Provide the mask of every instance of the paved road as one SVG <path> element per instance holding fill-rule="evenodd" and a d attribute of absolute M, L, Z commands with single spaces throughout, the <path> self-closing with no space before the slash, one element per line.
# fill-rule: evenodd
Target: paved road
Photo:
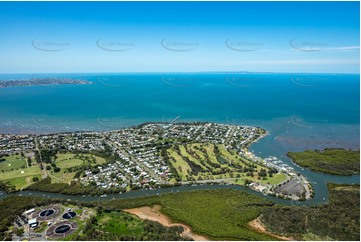
<path fill-rule="evenodd" d="M 123 155 L 128 158 L 135 163 L 149 174 L 150 174 L 150 176 L 154 178 L 161 184 L 167 184 L 167 182 L 162 179 L 158 175 L 154 173 L 154 171 L 146 166 L 141 162 L 139 161 L 128 153 L 121 147 L 120 147 L 112 141 L 108 140 L 108 141 L 112 146 L 114 148 L 120 151 L 122 154 Z"/>
<path fill-rule="evenodd" d="M 37 138 L 35 138 L 35 146 L 36 146 L 35 148 L 38 153 L 39 153 L 40 161 L 41 161 L 39 165 L 41 169 L 41 165 L 42 165 L 44 169 L 43 168 L 44 173 L 43 178 L 47 178 L 48 175 L 44 165 L 42 161 L 41 153 L 39 147 Z"/>

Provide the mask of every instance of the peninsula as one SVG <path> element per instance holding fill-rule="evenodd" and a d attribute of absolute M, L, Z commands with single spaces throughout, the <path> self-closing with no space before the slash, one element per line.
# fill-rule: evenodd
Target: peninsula
<path fill-rule="evenodd" d="M 106 196 L 107 193 L 119 193 L 139 189 L 153 189 L 166 186 L 185 185 L 195 185 L 203 183 L 217 183 L 241 185 L 266 194 L 294 200 L 304 200 L 312 197 L 312 188 L 306 179 L 276 157 L 271 157 L 263 159 L 249 152 L 247 148 L 250 144 L 267 134 L 265 130 L 257 127 L 212 123 L 198 123 L 147 123 L 137 126 L 114 131 L 61 133 L 44 135 L 0 135 L 0 166 L 1 176 L 0 181 L 10 190 L 27 189 L 65 193 L 76 195 L 89 194 Z"/>
<path fill-rule="evenodd" d="M 89 84 L 93 84 L 93 82 L 88 82 L 90 81 L 80 79 L 64 78 L 31 78 L 33 79 L 25 80 L 0 80 L 0 88 L 18 87 L 23 86 L 35 86 L 56 85 L 61 85 L 78 84 L 82 85 Z"/>

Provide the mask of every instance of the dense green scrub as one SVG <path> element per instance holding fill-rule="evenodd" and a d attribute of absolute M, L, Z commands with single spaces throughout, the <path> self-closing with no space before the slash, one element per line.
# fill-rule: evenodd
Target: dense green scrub
<path fill-rule="evenodd" d="M 266 209 L 262 214 L 262 222 L 266 225 L 267 229 L 275 233 L 291 236 L 298 240 L 303 239 L 311 239 L 330 240 L 359 241 L 360 237 L 360 189 L 359 185 L 341 185 L 329 184 L 328 186 L 330 193 L 330 204 L 317 206 L 309 208 L 299 207 L 285 207 L 277 206 Z"/>
<path fill-rule="evenodd" d="M 190 225 L 195 233 L 203 234 L 212 239 L 223 240 L 223 239 L 238 240 L 271 240 L 272 238 L 266 235 L 257 233 L 248 227 L 248 222 L 258 217 L 263 210 L 273 204 L 270 201 L 242 191 L 237 191 L 229 189 L 211 190 L 195 191 L 167 194 L 156 196 L 143 198 L 115 200 L 99 203 L 109 210 L 130 208 L 144 206 L 150 206 L 156 204 L 162 205 L 162 212 L 168 215 L 174 222 L 181 222 Z"/>
<path fill-rule="evenodd" d="M 288 152 L 287 155 L 297 164 L 315 171 L 338 175 L 345 175 L 360 174 L 360 155 L 359 151 L 354 151 L 342 149 L 326 149 L 324 150 L 308 150 L 301 152 Z"/>

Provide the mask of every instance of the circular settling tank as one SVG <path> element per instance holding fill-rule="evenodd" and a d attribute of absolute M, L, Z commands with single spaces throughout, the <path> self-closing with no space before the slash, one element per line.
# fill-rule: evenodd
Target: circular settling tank
<path fill-rule="evenodd" d="M 43 217 L 50 216 L 56 212 L 52 209 L 47 209 L 49 210 L 45 210 L 40 213 L 40 216 Z"/>
<path fill-rule="evenodd" d="M 58 234 L 62 234 L 68 232 L 70 229 L 70 225 L 64 224 L 66 225 L 62 225 L 56 228 L 54 232 Z"/>
<path fill-rule="evenodd" d="M 65 219 L 68 219 L 72 218 L 76 216 L 76 213 L 74 212 L 68 212 L 62 215 L 64 216 L 61 216 Z"/>

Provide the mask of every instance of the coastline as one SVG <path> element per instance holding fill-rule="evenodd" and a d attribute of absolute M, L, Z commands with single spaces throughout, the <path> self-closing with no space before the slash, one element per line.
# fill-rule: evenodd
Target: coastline
<path fill-rule="evenodd" d="M 248 145 L 247 146 L 246 148 L 248 149 L 248 147 L 255 143 L 256 143 L 263 138 L 269 135 L 270 134 L 268 130 L 265 129 L 260 127 L 255 127 L 261 129 L 265 131 L 265 133 L 260 135 L 258 138 L 253 141 Z"/>

